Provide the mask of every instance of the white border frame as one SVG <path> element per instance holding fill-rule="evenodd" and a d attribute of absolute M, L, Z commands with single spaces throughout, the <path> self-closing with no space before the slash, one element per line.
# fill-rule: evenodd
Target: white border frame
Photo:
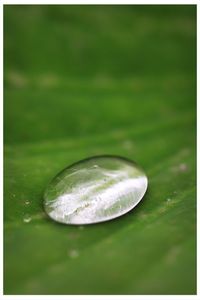
<path fill-rule="evenodd" d="M 194 0 L 187 1 L 185 0 L 179 1 L 181 0 L 157 1 L 143 0 L 139 1 L 123 0 L 125 1 L 115 0 L 103 0 L 99 1 L 91 0 L 85 0 L 80 1 L 76 0 L 70 1 L 60 0 L 56 1 L 50 0 L 21 1 L 13 0 L 0 0 L 0 39 L 1 37 L 0 46 L 0 85 L 1 117 L 1 127 L 0 132 L 1 150 L 1 154 L 0 158 L 2 167 L 3 165 L 3 5 L 22 5 L 20 4 L 29 5 L 39 5 L 37 4 L 44 5 L 53 4 L 57 5 L 61 4 L 72 5 L 84 5 L 88 4 L 95 5 L 106 5 L 113 4 L 117 5 L 140 4 L 152 5 L 155 4 L 164 5 L 162 4 L 175 5 L 175 4 L 182 5 L 197 5 L 197 54 L 200 50 L 199 41 L 200 23 L 200 19 L 199 4 L 198 0 L 194 1 Z M 38 295 L 30 295 L 32 296 L 24 295 L 3 295 L 3 267 L 1 267 L 0 274 L 0 299 L 4 299 L 11 300 L 15 299 L 19 300 L 28 299 L 72 299 L 76 300 L 79 299 L 83 300 L 94 299 L 102 299 L 106 300 L 123 299 L 123 298 L 130 299 L 148 299 L 152 300 L 156 298 L 159 299 L 174 299 L 178 300 L 187 299 L 197 299 L 200 295 L 199 279 L 197 276 L 197 295 L 182 295 L 178 296 L 158 295 L 129 295 L 101 296 L 85 295 L 83 296 L 67 295 L 60 296 L 56 295 L 48 295 L 44 296 Z M 199 89 L 197 83 L 197 153 L 199 152 L 200 148 L 200 142 L 198 138 L 198 134 L 200 131 L 200 123 L 198 120 L 200 106 L 198 102 Z M 200 186 L 199 173 L 199 158 L 197 154 L 197 216 L 199 215 L 200 204 L 198 202 L 199 194 L 200 196 L 198 186 Z M 0 235 L 0 242 L 1 266 L 3 266 L 3 234 Z M 3 233 L 3 200 L 1 204 L 0 215 L 0 228 L 2 233 Z M 1 199 L 3 199 L 3 168 L 1 168 L 0 176 L 1 186 L 0 193 L 1 191 Z M 200 68 L 199 61 L 197 55 L 197 78 L 199 78 Z M 197 274 L 200 273 L 200 261 L 197 255 Z M 197 254 L 198 254 L 200 247 L 200 242 L 197 238 Z M 199 229 L 200 220 L 197 218 L 197 229 Z"/>

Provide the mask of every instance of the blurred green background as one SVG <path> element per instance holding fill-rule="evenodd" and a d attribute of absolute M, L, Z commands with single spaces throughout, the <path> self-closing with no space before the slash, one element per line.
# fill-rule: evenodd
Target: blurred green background
<path fill-rule="evenodd" d="M 4 193 L 4 294 L 196 294 L 196 9 L 195 5 L 141 6 L 102 6 L 4 5 Z M 102 154 L 116 154 L 135 160 L 146 170 L 149 180 L 149 188 L 144 200 L 132 211 L 121 218 L 105 223 L 83 227 L 67 226 L 53 222 L 44 214 L 42 206 L 42 194 L 49 180 L 64 167 L 83 158 Z M 24 222 L 28 215 L 30 222 Z"/>

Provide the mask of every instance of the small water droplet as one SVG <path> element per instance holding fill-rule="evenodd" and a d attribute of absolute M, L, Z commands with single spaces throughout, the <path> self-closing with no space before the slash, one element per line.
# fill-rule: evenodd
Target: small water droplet
<path fill-rule="evenodd" d="M 73 258 L 77 258 L 79 255 L 79 254 L 78 250 L 74 249 L 71 249 L 68 253 L 69 257 Z"/>
<path fill-rule="evenodd" d="M 171 198 L 167 198 L 167 202 L 170 202 L 171 200 Z"/>
<path fill-rule="evenodd" d="M 29 199 L 28 201 L 27 199 L 25 202 L 25 205 L 29 205 L 30 203 Z"/>
<path fill-rule="evenodd" d="M 69 224 L 74 224 L 79 225 L 96 223 L 114 219 L 126 213 L 135 207 L 143 197 L 147 188 L 147 177 L 141 168 L 133 162 L 124 158 L 115 156 L 96 156 L 80 161 L 75 164 L 77 171 L 74 173 L 74 164 L 66 168 L 56 176 L 47 187 L 44 196 L 44 208 L 49 217 L 58 222 Z M 106 179 L 107 184 L 104 183 Z"/>
<path fill-rule="evenodd" d="M 29 223 L 31 220 L 31 216 L 29 214 L 25 214 L 27 215 L 24 215 L 23 220 L 25 223 Z"/>

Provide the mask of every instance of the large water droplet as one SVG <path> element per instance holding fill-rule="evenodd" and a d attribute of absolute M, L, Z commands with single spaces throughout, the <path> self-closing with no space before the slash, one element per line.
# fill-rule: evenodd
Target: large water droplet
<path fill-rule="evenodd" d="M 66 168 L 55 177 L 48 186 L 44 195 L 44 208 L 49 217 L 56 221 L 67 224 L 89 224 L 101 222 L 116 218 L 126 213 L 136 206 L 145 194 L 147 187 L 147 177 L 140 167 L 133 162 L 124 158 L 115 156 L 96 156 L 80 161 Z"/>

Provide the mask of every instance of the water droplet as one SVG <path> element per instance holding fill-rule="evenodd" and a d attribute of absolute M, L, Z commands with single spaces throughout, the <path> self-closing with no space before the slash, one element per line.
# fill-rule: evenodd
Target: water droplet
<path fill-rule="evenodd" d="M 25 223 L 29 223 L 31 220 L 31 218 L 29 214 L 25 214 L 27 215 L 24 215 L 23 220 Z"/>
<path fill-rule="evenodd" d="M 167 198 L 167 202 L 170 202 L 171 200 L 171 198 Z"/>
<path fill-rule="evenodd" d="M 79 256 L 79 252 L 75 249 L 73 249 L 69 251 L 68 254 L 71 258 L 77 258 Z"/>
<path fill-rule="evenodd" d="M 30 203 L 29 199 L 28 201 L 27 199 L 25 202 L 25 205 L 29 205 Z"/>
<path fill-rule="evenodd" d="M 89 158 L 78 162 L 66 168 L 56 176 L 47 187 L 44 196 L 44 208 L 49 217 L 58 222 L 69 224 L 76 224 L 76 225 L 97 223 L 110 220 L 118 217 L 126 213 L 135 207 L 143 197 L 147 188 L 147 177 L 140 167 L 133 162 L 122 157 L 112 156 L 98 156 Z M 76 166 L 76 172 L 74 172 L 74 166 Z"/>

